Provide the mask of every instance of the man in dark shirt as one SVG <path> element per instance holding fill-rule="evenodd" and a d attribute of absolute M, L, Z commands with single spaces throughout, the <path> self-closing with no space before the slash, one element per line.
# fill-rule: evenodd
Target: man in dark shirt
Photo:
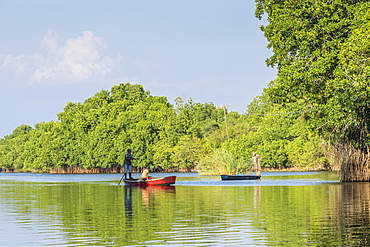
<path fill-rule="evenodd" d="M 129 178 L 132 179 L 131 172 L 132 174 L 132 165 L 131 161 L 135 159 L 136 158 L 133 158 L 131 154 L 132 150 L 131 149 L 127 149 L 127 153 L 125 154 L 124 165 L 124 175 L 126 180 L 127 178 L 127 173 L 129 173 Z"/>

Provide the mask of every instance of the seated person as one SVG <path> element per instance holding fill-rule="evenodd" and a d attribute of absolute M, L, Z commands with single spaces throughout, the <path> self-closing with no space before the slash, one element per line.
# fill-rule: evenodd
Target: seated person
<path fill-rule="evenodd" d="M 145 180 L 149 179 L 149 173 L 150 167 L 149 166 L 145 168 L 142 173 L 141 178 L 141 179 Z"/>

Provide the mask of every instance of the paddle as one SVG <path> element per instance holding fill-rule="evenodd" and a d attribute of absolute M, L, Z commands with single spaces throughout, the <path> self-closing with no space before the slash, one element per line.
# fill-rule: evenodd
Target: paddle
<path fill-rule="evenodd" d="M 120 180 L 118 184 L 119 186 L 121 182 L 122 181 L 124 176 L 126 175 L 124 173 Z"/>

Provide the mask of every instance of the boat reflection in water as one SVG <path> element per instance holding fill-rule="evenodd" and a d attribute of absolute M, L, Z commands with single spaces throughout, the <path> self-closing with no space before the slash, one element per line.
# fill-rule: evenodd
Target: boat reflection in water
<path fill-rule="evenodd" d="M 127 220 L 127 226 L 132 226 L 132 219 L 134 215 L 134 209 L 133 211 L 134 206 L 139 203 L 140 193 L 141 195 L 142 206 L 143 205 L 148 207 L 150 205 L 150 201 L 154 201 L 155 199 L 159 199 L 169 194 L 176 194 L 176 186 L 147 186 L 139 187 L 141 186 L 124 185 L 124 197 L 125 213 Z M 133 202 L 135 204 L 133 207 Z"/>
<path fill-rule="evenodd" d="M 150 205 L 150 201 L 153 201 L 154 199 L 155 198 L 163 196 L 166 194 L 171 193 L 176 193 L 176 187 L 174 186 L 148 186 L 144 187 L 140 187 L 142 198 L 142 204 L 148 207 Z M 129 186 L 127 187 L 131 187 L 133 186 Z"/>

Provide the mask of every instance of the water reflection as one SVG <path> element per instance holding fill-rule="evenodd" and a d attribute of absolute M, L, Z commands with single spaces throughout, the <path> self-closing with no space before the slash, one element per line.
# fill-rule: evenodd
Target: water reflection
<path fill-rule="evenodd" d="M 262 199 L 261 186 L 255 186 L 254 189 L 254 207 L 256 208 L 260 206 Z"/>
<path fill-rule="evenodd" d="M 142 187 L 124 186 L 124 202 L 126 221 L 126 227 L 133 227 L 132 223 L 134 215 L 133 196 L 133 189 L 135 194 L 139 193 L 141 196 L 141 205 L 145 207 L 154 207 L 161 197 L 166 196 L 166 194 L 173 194 L 175 197 L 176 190 L 176 186 L 154 186 Z M 135 198 L 136 205 L 138 201 L 138 198 Z"/>
<path fill-rule="evenodd" d="M 130 186 L 124 186 L 124 201 L 126 220 L 126 227 L 130 228 L 131 227 L 132 227 L 133 212 L 132 199 L 132 187 Z"/>
<path fill-rule="evenodd" d="M 338 199 L 339 206 L 333 207 L 339 210 L 336 213 L 335 225 L 338 225 L 337 230 L 340 230 L 334 235 L 342 241 L 347 241 L 349 240 L 354 243 L 358 246 L 370 246 L 370 209 L 369 211 L 370 203 L 370 183 L 343 183 L 341 187 L 341 198 Z"/>
<path fill-rule="evenodd" d="M 122 186 L 117 186 L 117 182 L 91 182 L 86 180 L 60 183 L 42 182 L 24 182 L 3 180 L 0 184 L 0 222 L 1 246 L 41 246 L 45 245 L 66 246 L 135 246 L 139 245 L 194 246 L 254 246 L 258 245 L 269 246 L 370 246 L 370 183 L 332 183 L 333 178 L 326 174 L 321 175 L 298 175 L 294 177 L 306 186 L 296 185 L 293 177 L 270 176 L 267 183 L 260 183 L 253 186 L 223 185 L 217 185 L 219 178 L 181 178 L 179 186 L 160 186 L 143 188 Z M 200 181 L 198 185 L 185 186 L 192 181 Z M 315 185 L 305 182 L 315 180 Z M 281 184 L 292 184 L 292 186 L 281 186 Z M 43 177 L 38 174 L 38 181 Z M 208 180 L 202 184 L 202 179 Z"/>
<path fill-rule="evenodd" d="M 163 196 L 164 194 L 169 193 L 175 193 L 176 191 L 176 187 L 174 186 L 149 186 L 147 187 L 143 187 L 139 188 L 141 191 L 142 198 L 142 202 L 144 206 L 149 207 L 151 199 L 153 201 L 155 197 Z"/>
<path fill-rule="evenodd" d="M 301 245 L 306 246 L 370 246 L 370 183 L 336 183 L 313 188 L 309 187 L 296 188 L 282 187 L 276 187 L 269 190 L 263 189 L 262 202 L 261 208 L 255 211 L 255 215 L 259 215 L 259 223 L 255 225 L 261 229 L 267 229 L 268 237 L 266 242 L 272 244 L 277 242 L 281 246 Z"/>

